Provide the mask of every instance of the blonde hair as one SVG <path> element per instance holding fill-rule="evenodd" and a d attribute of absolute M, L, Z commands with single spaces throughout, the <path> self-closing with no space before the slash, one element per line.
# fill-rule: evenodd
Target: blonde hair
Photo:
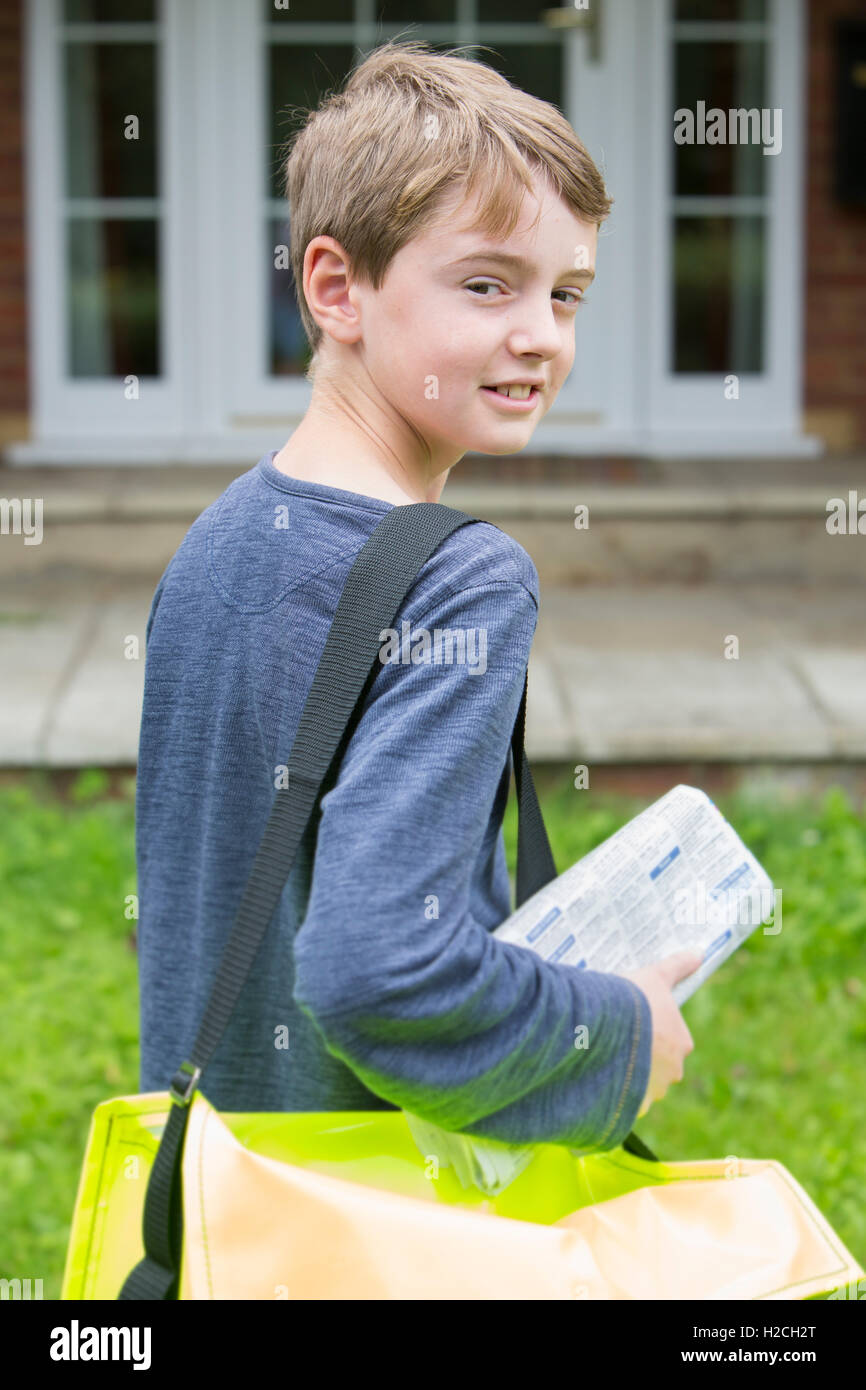
<path fill-rule="evenodd" d="M 455 186 L 464 186 L 467 197 L 480 188 L 478 227 L 494 239 L 509 237 L 517 224 L 524 189 L 532 191 L 532 174 L 542 174 L 579 219 L 599 226 L 612 207 L 600 172 L 558 108 L 517 88 L 488 65 L 459 56 L 455 49 L 441 55 L 425 41 L 391 41 L 376 48 L 349 74 L 342 91 L 326 96 L 315 111 L 304 108 L 305 122 L 285 146 L 285 193 L 289 206 L 291 264 L 301 318 L 315 356 L 307 375 L 312 381 L 323 332 L 310 313 L 303 290 L 304 255 L 309 242 L 318 235 L 332 236 L 345 249 L 355 277 L 378 291 L 392 259 L 403 246 L 428 227 L 443 197 Z"/>

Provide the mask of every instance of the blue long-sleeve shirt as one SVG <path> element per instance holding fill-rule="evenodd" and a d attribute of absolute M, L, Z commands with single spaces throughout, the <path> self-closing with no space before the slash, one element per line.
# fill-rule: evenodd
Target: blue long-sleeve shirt
<path fill-rule="evenodd" d="M 323 797 L 314 858 L 308 833 L 228 1029 L 201 1081 L 205 1096 L 224 1111 L 406 1109 L 445 1128 L 512 1142 L 559 1141 L 585 1150 L 614 1147 L 630 1132 L 649 1079 L 652 1022 L 645 994 L 620 976 L 551 964 L 490 934 L 513 909 L 501 825 L 511 774 L 510 741 L 537 619 L 538 575 L 525 549 L 498 528 L 482 522 L 455 531 L 424 565 L 395 622 L 397 639 L 372 684 L 334 784 Z M 393 504 L 330 486 L 292 479 L 273 467 L 274 450 L 229 486 L 192 526 L 158 582 L 148 624 L 136 805 L 141 1015 L 141 1089 L 163 1090 L 192 1045 L 346 577 L 361 547 Z M 446 629 L 463 634 L 448 663 Z M 575 1046 L 579 1025 L 587 1027 L 587 1046 Z"/>

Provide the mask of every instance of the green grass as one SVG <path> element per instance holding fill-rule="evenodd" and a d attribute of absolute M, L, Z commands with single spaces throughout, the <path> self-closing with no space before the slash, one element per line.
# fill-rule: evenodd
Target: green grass
<path fill-rule="evenodd" d="M 665 1160 L 731 1155 L 778 1158 L 799 1180 L 861 1263 L 866 1262 L 866 1208 L 859 1192 L 866 1158 L 866 820 L 841 791 L 832 791 L 821 804 L 756 804 L 743 797 L 716 801 L 783 891 L 783 928 L 777 937 L 756 932 L 682 1010 L 696 1044 L 682 1081 L 635 1126 L 646 1142 Z M 91 1113 L 99 1100 L 138 1091 L 138 1002 L 136 960 L 126 897 L 135 892 L 133 784 L 109 798 L 104 773 L 82 773 L 64 800 L 38 775 L 0 788 L 0 995 L 3 999 L 4 1044 L 0 1057 L 0 1277 L 42 1278 L 45 1298 L 58 1298 L 71 1216 Z M 536 780 L 557 865 L 564 869 L 651 800 L 611 800 L 575 790 L 568 777 Z M 512 795 L 504 824 L 509 867 L 515 869 L 516 805 Z"/>
<path fill-rule="evenodd" d="M 24 785 L 0 788 L 0 996 L 3 1000 L 4 1044 L 0 1058 L 0 1277 L 42 1278 L 45 1299 L 58 1298 L 72 1212 L 90 1117 L 94 1106 L 111 1095 L 138 1092 L 138 1003 L 136 957 L 129 938 L 136 922 L 126 919 L 125 895 L 135 892 L 134 823 L 132 792 L 123 800 L 103 800 L 101 774 L 88 773 L 79 778 L 70 804 Z"/>

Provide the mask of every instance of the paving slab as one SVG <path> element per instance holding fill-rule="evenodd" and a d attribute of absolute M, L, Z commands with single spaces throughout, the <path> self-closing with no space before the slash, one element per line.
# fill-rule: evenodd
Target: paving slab
<path fill-rule="evenodd" d="M 81 646 L 80 657 L 53 706 L 44 730 L 43 759 L 48 766 L 128 765 L 136 763 L 144 686 L 145 632 L 150 603 L 118 598 L 92 606 L 86 640 Z"/>
<path fill-rule="evenodd" d="M 863 758 L 866 724 L 866 626 L 862 622 L 864 591 L 854 586 L 805 593 L 787 586 L 598 586 L 543 592 L 529 676 L 531 693 L 542 680 L 549 687 L 544 707 L 531 696 L 527 712 L 527 749 L 544 749 L 545 756 L 588 762 L 627 762 L 649 760 L 778 761 Z M 739 652 L 734 660 L 725 656 L 726 650 Z"/>
<path fill-rule="evenodd" d="M 808 588 L 761 585 L 590 586 L 543 590 L 529 673 L 526 746 L 531 761 L 606 764 L 692 761 L 777 763 L 817 761 L 856 762 L 866 758 L 866 631 L 863 589 L 855 585 Z M 32 584 L 0 601 L 0 767 L 134 766 L 137 758 L 144 671 L 144 636 L 154 585 L 120 576 L 112 583 L 88 580 Z M 735 636 L 740 646 L 737 659 L 725 658 L 726 641 Z M 138 654 L 130 651 L 129 638 L 138 638 Z"/>
<path fill-rule="evenodd" d="M 97 588 L 70 586 L 67 591 L 37 587 L 26 596 L 4 594 L 0 612 L 0 767 L 39 767 L 130 766 L 136 763 L 143 688 L 144 634 L 152 596 L 152 585 L 141 585 L 138 590 L 116 598 Z M 123 654 L 123 638 L 136 634 L 140 637 L 141 659 L 128 661 Z"/>

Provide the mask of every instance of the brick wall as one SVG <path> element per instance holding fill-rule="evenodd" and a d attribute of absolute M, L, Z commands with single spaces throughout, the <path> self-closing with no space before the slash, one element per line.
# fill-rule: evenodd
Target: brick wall
<path fill-rule="evenodd" d="M 833 178 L 836 76 L 835 65 L 835 21 L 842 18 L 866 19 L 865 0 L 810 0 L 808 35 L 808 103 L 806 169 L 804 400 L 807 427 L 824 437 L 829 449 L 843 450 L 866 446 L 866 207 L 839 203 L 833 193 Z"/>
<path fill-rule="evenodd" d="M 4 132 L 0 149 L 0 438 L 20 437 L 28 432 L 26 425 L 28 405 L 26 261 L 24 206 L 24 138 L 22 104 L 22 22 L 23 0 L 0 0 L 0 128 Z"/>

